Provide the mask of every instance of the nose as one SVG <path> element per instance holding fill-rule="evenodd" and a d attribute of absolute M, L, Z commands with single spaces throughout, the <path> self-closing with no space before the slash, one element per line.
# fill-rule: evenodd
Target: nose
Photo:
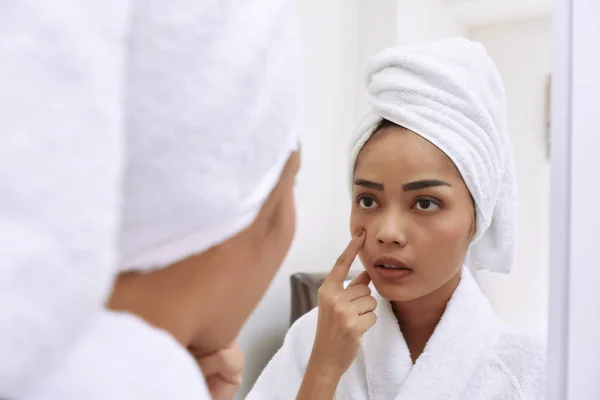
<path fill-rule="evenodd" d="M 376 239 L 379 244 L 384 245 L 392 245 L 402 247 L 406 246 L 407 242 L 405 222 L 401 215 L 395 212 L 389 212 L 382 216 L 376 231 Z"/>

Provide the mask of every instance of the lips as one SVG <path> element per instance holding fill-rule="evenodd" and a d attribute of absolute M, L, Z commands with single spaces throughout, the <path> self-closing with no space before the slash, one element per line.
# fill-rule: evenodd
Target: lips
<path fill-rule="evenodd" d="M 403 262 L 393 257 L 387 256 L 383 256 L 375 259 L 373 265 L 376 267 L 388 269 L 404 270 L 408 270 L 413 271 L 412 267 L 408 266 Z"/>
<path fill-rule="evenodd" d="M 373 264 L 376 274 L 382 279 L 388 281 L 395 282 L 396 284 L 412 275 L 413 269 L 401 261 L 393 257 L 387 256 L 379 257 L 374 260 Z"/>

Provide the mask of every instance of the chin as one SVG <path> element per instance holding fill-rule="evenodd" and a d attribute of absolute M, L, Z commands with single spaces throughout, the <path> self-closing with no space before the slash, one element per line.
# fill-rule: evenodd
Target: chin
<path fill-rule="evenodd" d="M 427 294 L 423 289 L 417 285 L 400 285 L 388 282 L 378 282 L 374 280 L 373 283 L 378 293 L 385 299 L 389 301 L 394 301 L 405 302 L 414 300 L 424 296 Z"/>

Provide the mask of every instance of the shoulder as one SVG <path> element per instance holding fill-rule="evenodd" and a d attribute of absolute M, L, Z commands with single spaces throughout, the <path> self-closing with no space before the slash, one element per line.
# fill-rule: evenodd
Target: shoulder
<path fill-rule="evenodd" d="M 497 341 L 494 347 L 494 351 L 497 361 L 501 363 L 504 369 L 520 387 L 522 392 L 536 398 L 543 393 L 545 383 L 546 361 L 546 340 L 544 336 L 526 332 L 510 327 L 505 327 L 499 336 Z"/>
<path fill-rule="evenodd" d="M 282 348 L 293 354 L 301 368 L 304 369 L 308 362 L 316 333 L 318 318 L 318 308 L 315 308 L 301 317 L 288 329 Z"/>
<path fill-rule="evenodd" d="M 299 331 L 304 332 L 307 330 L 315 330 L 317 326 L 318 318 L 318 307 L 315 307 L 310 311 L 306 313 L 296 320 L 293 324 L 288 331 L 288 334 L 294 334 Z"/>
<path fill-rule="evenodd" d="M 265 367 L 246 399 L 276 399 L 287 398 L 292 393 L 296 394 L 301 384 L 311 353 L 317 326 L 318 310 L 314 309 L 301 317 L 290 327 L 286 335 L 282 346 Z"/>
<path fill-rule="evenodd" d="M 509 366 L 516 368 L 523 366 L 530 368 L 536 365 L 545 365 L 546 355 L 546 340 L 544 336 L 526 332 L 510 327 L 506 327 L 498 337 L 495 347 L 496 354 Z"/>

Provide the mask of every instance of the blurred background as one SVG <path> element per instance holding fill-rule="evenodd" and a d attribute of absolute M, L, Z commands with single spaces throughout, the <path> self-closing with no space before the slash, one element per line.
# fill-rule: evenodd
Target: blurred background
<path fill-rule="evenodd" d="M 463 36 L 481 42 L 487 49 L 503 77 L 509 102 L 509 126 L 516 157 L 519 197 L 517 255 L 513 271 L 509 276 L 481 272 L 476 276 L 498 315 L 510 322 L 528 330 L 546 332 L 548 293 L 548 248 L 550 171 L 548 133 L 548 100 L 552 53 L 552 0 L 359 0 L 297 0 L 298 20 L 303 49 L 304 124 L 302 134 L 302 166 L 296 191 L 297 211 L 297 231 L 294 243 L 286 261 L 265 297 L 246 325 L 239 338 L 247 359 L 244 385 L 238 394 L 238 399 L 244 398 L 263 368 L 281 345 L 289 325 L 290 311 L 290 276 L 297 272 L 327 272 L 350 238 L 347 148 L 355 126 L 367 109 L 364 85 L 364 69 L 367 59 L 386 47 L 432 40 L 448 36 Z"/>

